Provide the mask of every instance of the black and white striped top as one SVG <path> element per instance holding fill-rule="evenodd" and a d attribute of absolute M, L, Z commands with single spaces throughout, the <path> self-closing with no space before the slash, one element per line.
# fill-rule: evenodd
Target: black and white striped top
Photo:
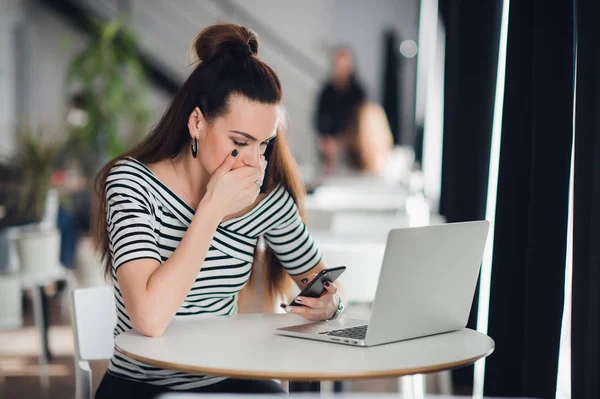
<path fill-rule="evenodd" d="M 249 279 L 255 250 L 259 237 L 263 236 L 267 245 L 272 249 L 289 275 L 303 274 L 319 264 L 321 256 L 300 217 L 295 203 L 287 191 L 280 186 L 271 192 L 250 211 L 244 215 L 221 223 L 217 229 L 193 286 L 174 317 L 207 317 L 236 314 L 238 294 Z M 183 237 L 196 211 L 191 208 L 166 186 L 142 163 L 132 158 L 127 158 L 118 162 L 108 176 L 106 185 L 107 201 L 107 218 L 114 290 L 117 312 L 117 322 L 114 332 L 114 337 L 132 328 L 122 297 L 116 272 L 125 263 L 136 259 L 151 258 L 163 263 L 171 256 Z M 116 349 L 109 365 L 109 372 L 117 376 L 180 390 L 190 389 L 216 383 L 225 378 L 194 375 L 153 367 L 130 358 Z"/>

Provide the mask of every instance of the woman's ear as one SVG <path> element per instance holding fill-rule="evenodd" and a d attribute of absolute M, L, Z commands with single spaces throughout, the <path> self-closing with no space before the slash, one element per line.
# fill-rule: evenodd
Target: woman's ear
<path fill-rule="evenodd" d="M 206 121 L 199 107 L 195 107 L 191 113 L 188 120 L 188 127 L 190 135 L 193 138 L 199 139 L 203 136 L 206 129 Z"/>

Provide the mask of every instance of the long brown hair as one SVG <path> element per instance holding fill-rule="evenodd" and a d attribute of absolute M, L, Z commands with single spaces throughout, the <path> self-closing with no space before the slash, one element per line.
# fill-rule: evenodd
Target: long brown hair
<path fill-rule="evenodd" d="M 143 163 L 154 163 L 176 155 L 192 142 L 187 125 L 189 116 L 197 106 L 210 124 L 218 117 L 228 112 L 228 101 L 231 95 L 236 94 L 264 104 L 280 105 L 283 99 L 281 83 L 275 71 L 258 57 L 258 42 L 255 33 L 244 27 L 232 24 L 220 24 L 204 28 L 193 41 L 191 49 L 198 63 L 186 81 L 174 97 L 168 109 L 147 137 L 133 149 L 117 157 L 104 166 L 96 178 L 95 187 L 97 198 L 94 230 L 97 248 L 102 256 L 106 278 L 112 276 L 107 219 L 106 181 L 108 174 L 118 161 L 126 157 L 131 157 Z M 265 154 L 269 163 L 264 180 L 263 192 L 271 192 L 278 184 L 287 189 L 303 215 L 302 200 L 304 196 L 304 190 L 298 168 L 286 144 L 283 126 L 279 126 L 277 135 L 271 142 Z M 264 266 L 265 297 L 271 298 L 284 292 L 291 280 L 271 250 L 267 249 L 255 256 L 255 263 Z"/>

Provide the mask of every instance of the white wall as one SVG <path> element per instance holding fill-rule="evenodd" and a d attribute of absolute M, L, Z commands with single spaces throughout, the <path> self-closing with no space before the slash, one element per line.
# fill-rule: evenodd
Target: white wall
<path fill-rule="evenodd" d="M 41 6 L 31 7 L 28 13 L 26 22 L 34 39 L 30 41 L 31 47 L 27 49 L 28 56 L 35 67 L 29 79 L 34 83 L 30 86 L 32 91 L 28 95 L 30 108 L 27 112 L 41 124 L 56 127 L 62 125 L 65 108 L 65 100 L 66 94 L 64 90 L 68 65 L 72 57 L 85 48 L 88 39 L 65 22 L 61 17 Z"/>
<path fill-rule="evenodd" d="M 418 32 L 419 0 L 333 0 L 332 24 L 333 28 L 332 44 L 346 44 L 351 46 L 357 59 L 358 76 L 366 87 L 369 99 L 382 103 L 383 55 L 383 32 L 390 27 L 396 30 L 399 41 L 411 39 L 418 43 Z M 416 75 L 416 58 L 410 59 L 404 59 L 404 74 L 401 79 L 402 100 L 404 104 L 401 115 L 402 121 L 401 132 L 403 136 L 411 126 L 414 119 L 414 106 L 406 106 L 406 103 L 414 103 Z"/>
<path fill-rule="evenodd" d="M 12 155 L 15 149 L 14 123 L 16 112 L 16 90 L 15 86 L 16 74 L 15 51 L 15 41 L 14 32 L 19 23 L 22 18 L 22 10 L 21 3 L 17 0 L 0 0 L 0 108 L 0 158 L 4 158 Z"/>
<path fill-rule="evenodd" d="M 333 0 L 233 0 L 237 5 L 250 13 L 273 31 L 277 33 L 303 55 L 316 64 L 325 72 L 328 67 L 327 56 L 327 48 L 330 36 L 332 32 L 331 16 Z"/>
<path fill-rule="evenodd" d="M 25 9 L 25 14 L 21 26 L 24 32 L 24 41 L 19 42 L 24 45 L 18 49 L 19 59 L 26 60 L 25 65 L 20 66 L 24 70 L 19 74 L 21 79 L 17 80 L 17 86 L 12 94 L 12 98 L 20 98 L 18 109 L 14 113 L 13 120 L 24 118 L 34 126 L 38 125 L 47 126 L 53 129 L 60 129 L 64 122 L 66 95 L 65 88 L 66 76 L 69 63 L 74 55 L 84 49 L 89 39 L 85 33 L 73 27 L 61 16 L 43 6 L 30 3 Z M 154 119 L 158 119 L 165 109 L 170 98 L 165 92 L 152 88 L 149 94 L 149 103 L 152 108 Z M 15 62 L 14 57 L 10 57 L 11 62 Z"/>

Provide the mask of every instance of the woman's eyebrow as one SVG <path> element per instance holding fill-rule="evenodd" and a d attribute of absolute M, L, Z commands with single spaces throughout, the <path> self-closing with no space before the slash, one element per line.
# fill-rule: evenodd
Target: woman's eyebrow
<path fill-rule="evenodd" d="M 239 134 L 253 141 L 257 141 L 257 139 L 253 136 L 245 132 L 241 131 L 234 130 L 230 130 L 228 131 L 234 133 Z"/>
<path fill-rule="evenodd" d="M 229 130 L 229 132 L 239 134 L 253 141 L 257 141 L 257 139 L 253 136 L 245 132 L 241 131 L 233 130 Z M 276 135 L 276 134 L 273 135 L 264 141 L 266 142 L 272 140 Z"/>

